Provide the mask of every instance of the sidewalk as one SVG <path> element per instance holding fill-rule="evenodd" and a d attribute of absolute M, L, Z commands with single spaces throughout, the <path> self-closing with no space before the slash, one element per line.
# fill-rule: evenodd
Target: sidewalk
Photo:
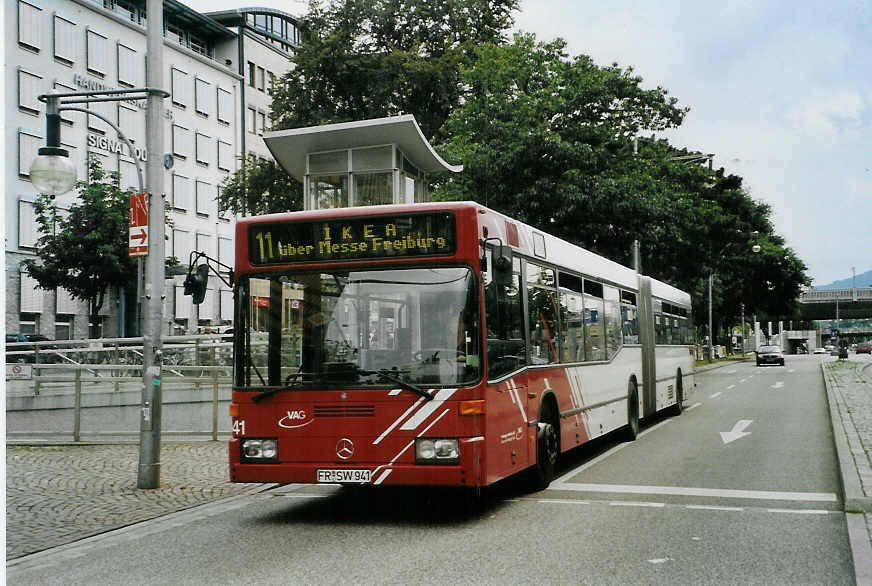
<path fill-rule="evenodd" d="M 92 445 L 6 445 L 6 559 L 9 560 L 212 501 L 263 489 L 263 484 L 233 484 L 228 481 L 227 441 L 182 443 L 162 442 L 160 488 L 149 490 L 136 489 L 139 451 L 138 444 Z"/>
<path fill-rule="evenodd" d="M 869 458 L 872 453 L 872 362 L 863 362 L 851 360 L 829 360 L 821 363 L 827 394 L 842 483 L 843 497 L 856 575 L 857 584 L 872 584 L 872 463 Z"/>

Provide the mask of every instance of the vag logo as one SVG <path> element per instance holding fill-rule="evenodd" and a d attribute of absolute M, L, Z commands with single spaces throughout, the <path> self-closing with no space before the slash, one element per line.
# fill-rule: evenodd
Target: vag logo
<path fill-rule="evenodd" d="M 301 427 L 307 425 L 313 421 L 313 419 L 307 419 L 307 414 L 305 410 L 289 410 L 284 417 L 281 418 L 278 422 L 278 427 L 289 429 Z"/>

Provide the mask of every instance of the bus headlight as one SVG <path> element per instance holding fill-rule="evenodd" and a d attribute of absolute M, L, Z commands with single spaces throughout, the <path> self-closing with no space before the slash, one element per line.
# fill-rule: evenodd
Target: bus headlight
<path fill-rule="evenodd" d="M 277 461 L 277 439 L 273 438 L 262 438 L 260 439 L 244 439 L 241 444 L 242 458 L 243 461 L 250 462 Z"/>
<path fill-rule="evenodd" d="M 416 438 L 415 443 L 416 464 L 457 464 L 459 459 L 458 439 L 453 439 Z"/>

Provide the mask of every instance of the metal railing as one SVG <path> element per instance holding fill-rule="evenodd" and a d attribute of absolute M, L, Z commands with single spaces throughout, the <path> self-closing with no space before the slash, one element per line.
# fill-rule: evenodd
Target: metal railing
<path fill-rule="evenodd" d="M 131 423 L 126 427 L 117 421 L 138 421 L 129 414 L 138 413 L 142 383 L 142 338 L 7 343 L 7 438 L 64 438 L 79 442 L 84 438 L 139 437 L 138 425 Z M 168 436 L 202 436 L 217 440 L 219 435 L 229 432 L 229 418 L 220 419 L 219 404 L 229 402 L 232 372 L 232 342 L 217 334 L 173 336 L 164 339 L 163 383 L 164 409 L 178 409 L 176 430 L 165 425 L 162 434 Z M 105 431 L 103 426 L 93 425 L 96 429 L 82 430 L 83 413 L 94 408 L 88 419 L 103 417 L 117 426 L 115 431 Z M 22 417 L 27 421 L 39 420 L 39 424 L 28 425 L 27 429 L 10 431 L 13 417 Z M 98 408 L 110 408 L 112 415 L 97 412 Z M 172 395 L 174 403 L 165 403 Z M 68 416 L 72 409 L 72 424 Z M 20 377 L 11 373 L 18 370 Z"/>

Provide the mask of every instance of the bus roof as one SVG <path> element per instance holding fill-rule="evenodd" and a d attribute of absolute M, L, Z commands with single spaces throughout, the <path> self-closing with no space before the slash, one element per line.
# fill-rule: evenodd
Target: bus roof
<path fill-rule="evenodd" d="M 248 224 L 264 222 L 282 222 L 300 220 L 325 220 L 338 218 L 385 214 L 447 211 L 475 213 L 478 218 L 479 230 L 478 237 L 484 237 L 483 228 L 487 227 L 487 238 L 497 238 L 517 251 L 532 259 L 560 266 L 583 275 L 602 280 L 634 291 L 638 289 L 638 276 L 635 270 L 557 237 L 536 229 L 499 212 L 472 201 L 437 202 L 340 208 L 292 212 L 242 218 L 237 221 L 237 230 L 245 230 Z M 690 306 L 690 295 L 670 285 L 652 278 L 652 295 L 677 304 Z"/>

